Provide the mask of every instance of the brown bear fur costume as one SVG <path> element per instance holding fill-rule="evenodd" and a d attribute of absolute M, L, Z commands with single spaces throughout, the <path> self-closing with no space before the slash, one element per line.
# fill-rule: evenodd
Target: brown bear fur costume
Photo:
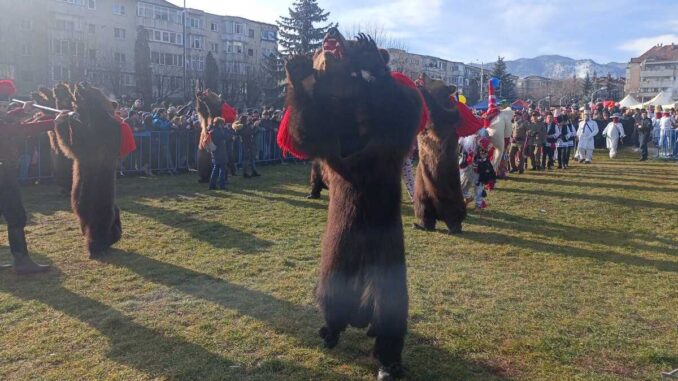
<path fill-rule="evenodd" d="M 84 82 L 70 89 L 76 113 L 57 126 L 56 135 L 59 146 L 66 156 L 73 160 L 73 185 L 71 193 L 71 205 L 74 212 L 78 217 L 90 256 L 94 258 L 103 254 L 121 238 L 122 231 L 119 208 L 115 205 L 116 181 L 116 170 L 118 162 L 121 138 L 120 125 L 114 116 L 114 104 L 99 89 L 91 87 Z"/>
<path fill-rule="evenodd" d="M 422 105 L 417 91 L 401 85 L 392 78 L 385 57 L 371 39 L 361 34 L 357 41 L 346 41 L 335 27 L 324 38 L 323 47 L 313 58 L 297 56 L 290 59 L 286 65 L 288 83 L 289 131 L 294 146 L 312 158 L 321 158 L 323 171 L 329 182 L 329 198 L 328 221 L 323 240 L 319 282 L 316 289 L 316 296 L 326 324 L 318 331 L 328 348 L 336 347 L 341 333 L 349 324 L 362 329 L 369 325 L 368 336 L 376 338 L 373 353 L 380 364 L 379 379 L 388 379 L 402 372 L 401 357 L 407 326 L 408 304 L 404 242 L 401 214 L 401 166 L 413 143 L 422 110 Z"/>
<path fill-rule="evenodd" d="M 327 180 L 323 177 L 322 162 L 316 159 L 311 162 L 311 170 L 310 179 L 311 191 L 307 198 L 312 199 L 318 199 L 321 197 L 321 193 L 323 189 L 328 189 L 327 185 Z"/>
<path fill-rule="evenodd" d="M 456 90 L 453 86 L 447 86 L 443 81 L 430 79 L 424 75 L 419 81 L 419 88 L 430 111 L 430 117 L 426 127 L 418 136 L 419 163 L 417 168 L 414 197 L 414 207 L 415 215 L 419 220 L 414 227 L 427 230 L 435 230 L 436 220 L 441 220 L 445 222 L 450 233 L 462 233 L 462 222 L 465 218 L 467 213 L 461 186 L 458 159 L 458 137 L 456 131 L 456 126 L 460 120 L 459 112 L 449 99 Z"/>

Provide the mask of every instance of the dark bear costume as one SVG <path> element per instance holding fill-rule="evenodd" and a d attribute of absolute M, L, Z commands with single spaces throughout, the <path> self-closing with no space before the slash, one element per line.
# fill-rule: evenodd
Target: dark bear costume
<path fill-rule="evenodd" d="M 417 169 L 414 198 L 414 207 L 415 215 L 421 222 L 414 224 L 417 228 L 434 231 L 437 219 L 445 222 L 450 233 L 462 233 L 462 222 L 465 218 L 467 212 L 461 187 L 458 160 L 458 137 L 456 131 L 456 127 L 460 119 L 459 111 L 451 101 L 451 96 L 457 90 L 452 86 L 447 86 L 443 81 L 430 79 L 424 75 L 418 80 L 419 88 L 430 111 L 430 116 L 427 126 L 418 136 L 419 162 Z"/>
<path fill-rule="evenodd" d="M 311 163 L 311 170 L 310 179 L 311 191 L 307 198 L 312 199 L 318 199 L 321 197 L 321 193 L 323 189 L 328 189 L 326 182 L 327 180 L 323 178 L 322 162 L 319 160 L 313 160 Z"/>
<path fill-rule="evenodd" d="M 85 238 L 87 248 L 92 258 L 102 255 L 121 238 L 122 232 L 119 208 L 115 205 L 116 171 L 120 153 L 121 137 L 120 123 L 114 118 L 114 105 L 100 90 L 92 87 L 85 83 L 80 83 L 70 91 L 76 113 L 56 127 L 56 135 L 59 146 L 66 156 L 73 160 L 73 185 L 71 193 L 71 205 L 74 212 L 79 217 L 82 232 Z"/>
<path fill-rule="evenodd" d="M 372 40 L 362 35 L 355 41 L 346 41 L 333 27 L 324 38 L 323 47 L 313 58 L 298 56 L 291 58 L 286 65 L 288 84 L 288 132 L 283 128 L 278 142 L 289 141 L 293 149 L 322 160 L 322 169 L 329 183 L 329 199 L 328 222 L 323 240 L 319 282 L 316 289 L 316 296 L 326 324 L 319 332 L 328 348 L 336 347 L 341 333 L 349 325 L 361 328 L 369 326 L 368 335 L 376 338 L 373 353 L 380 363 L 379 379 L 388 379 L 401 373 L 401 357 L 407 326 L 408 304 L 404 242 L 401 214 L 401 166 L 413 143 L 422 110 L 422 104 L 418 92 L 401 84 L 392 77 L 386 61 L 388 56 L 382 54 Z"/>

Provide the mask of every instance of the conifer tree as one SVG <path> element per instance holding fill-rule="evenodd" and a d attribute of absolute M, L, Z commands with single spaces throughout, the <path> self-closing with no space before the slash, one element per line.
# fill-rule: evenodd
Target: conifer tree
<path fill-rule="evenodd" d="M 312 54 L 321 46 L 323 38 L 329 28 L 337 26 L 331 23 L 324 26 L 320 26 L 316 27 L 315 24 L 326 22 L 330 13 L 325 11 L 317 5 L 317 0 L 296 0 L 289 9 L 289 17 L 281 16 L 277 24 L 279 28 L 279 43 L 282 48 L 282 54 L 286 56 L 292 54 Z"/>

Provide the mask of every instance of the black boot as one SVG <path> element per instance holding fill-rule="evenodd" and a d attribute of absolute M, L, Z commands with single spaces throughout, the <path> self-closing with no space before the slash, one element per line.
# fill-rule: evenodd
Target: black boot
<path fill-rule="evenodd" d="M 261 176 L 257 171 L 253 169 L 252 172 L 252 177 L 257 177 Z"/>
<path fill-rule="evenodd" d="M 13 267 L 15 272 L 20 275 L 39 273 L 48 271 L 50 267 L 46 265 L 39 265 L 32 261 L 28 254 L 27 246 L 24 229 L 22 228 L 10 228 L 8 231 L 8 236 L 10 245 L 10 249 L 13 257 Z"/>

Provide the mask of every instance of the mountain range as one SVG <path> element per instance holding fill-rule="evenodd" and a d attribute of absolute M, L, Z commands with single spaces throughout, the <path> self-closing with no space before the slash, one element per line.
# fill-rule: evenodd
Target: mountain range
<path fill-rule="evenodd" d="M 529 76 L 533 75 L 556 79 L 560 79 L 569 78 L 575 75 L 579 78 L 584 78 L 588 72 L 591 77 L 596 73 L 598 77 L 605 76 L 609 73 L 614 77 L 624 77 L 626 72 L 626 63 L 617 63 L 613 62 L 606 64 L 600 64 L 590 59 L 585 59 L 577 60 L 567 57 L 556 55 L 543 55 L 533 58 L 522 58 L 511 61 L 505 61 L 509 73 L 521 77 Z M 494 62 L 483 65 L 486 70 L 492 70 L 494 66 Z"/>

